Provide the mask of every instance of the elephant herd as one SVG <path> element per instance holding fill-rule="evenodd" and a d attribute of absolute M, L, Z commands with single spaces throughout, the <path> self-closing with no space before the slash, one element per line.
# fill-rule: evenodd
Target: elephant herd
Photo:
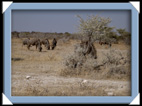
<path fill-rule="evenodd" d="M 101 41 L 99 41 L 99 44 L 102 45 L 109 45 L 110 48 L 112 46 L 111 42 Z"/>
<path fill-rule="evenodd" d="M 23 45 L 27 45 L 28 50 L 30 50 L 31 45 L 32 46 L 36 46 L 36 50 L 37 48 L 40 53 L 42 50 L 42 45 L 44 45 L 45 46 L 47 50 L 54 50 L 57 45 L 57 40 L 54 38 L 51 43 L 51 45 L 48 39 L 47 38 L 43 39 L 38 39 L 36 38 L 32 39 L 28 38 L 23 40 Z M 97 51 L 94 45 L 93 46 L 93 41 L 92 43 L 91 38 L 88 39 L 90 40 L 81 40 L 80 46 L 83 50 L 83 52 L 82 52 L 84 56 L 89 54 L 93 57 L 91 58 L 97 59 Z M 100 41 L 99 43 L 100 45 L 104 45 L 105 44 L 110 46 L 111 48 L 111 43 L 105 42 Z"/>
<path fill-rule="evenodd" d="M 47 50 L 51 50 L 49 49 L 54 50 L 57 45 L 57 40 L 55 38 L 53 39 L 51 45 L 48 39 L 47 38 L 45 39 L 39 39 L 35 38 L 33 39 L 28 38 L 23 40 L 23 45 L 27 45 L 28 50 L 30 50 L 31 45 L 32 46 L 36 46 L 36 50 L 37 48 L 40 53 L 42 50 L 42 45 L 44 45 L 45 46 Z"/>

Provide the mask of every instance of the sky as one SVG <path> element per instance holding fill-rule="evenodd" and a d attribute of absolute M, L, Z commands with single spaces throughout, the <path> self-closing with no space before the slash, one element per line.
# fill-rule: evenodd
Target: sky
<path fill-rule="evenodd" d="M 50 32 L 65 33 L 63 32 L 75 33 L 79 31 L 77 26 L 80 24 L 79 19 L 76 15 L 80 15 L 83 19 L 87 19 L 87 15 L 97 15 L 99 16 L 108 18 L 108 17 L 112 20 L 109 26 L 113 26 L 117 29 L 121 28 L 124 29 L 125 27 L 126 31 L 131 32 L 131 11 L 129 10 L 12 10 L 12 15 L 11 19 L 12 25 L 11 27 L 12 31 L 25 32 L 23 31 L 30 32 L 34 31 L 37 32 Z"/>

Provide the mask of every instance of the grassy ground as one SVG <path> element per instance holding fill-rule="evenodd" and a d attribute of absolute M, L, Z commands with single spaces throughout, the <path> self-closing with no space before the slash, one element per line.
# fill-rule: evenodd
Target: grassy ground
<path fill-rule="evenodd" d="M 130 96 L 131 94 L 131 77 L 130 64 L 123 66 L 128 69 L 128 70 L 127 74 L 113 73 L 109 73 L 109 66 L 101 67 L 102 68 L 98 71 L 94 71 L 96 70 L 90 72 L 88 66 L 88 70 L 82 71 L 81 74 L 77 75 L 62 75 L 61 73 L 65 71 L 66 69 L 69 73 L 70 69 L 66 68 L 63 63 L 66 57 L 74 52 L 74 45 L 78 44 L 81 41 L 74 40 L 70 40 L 67 42 L 63 42 L 59 41 L 55 50 L 48 50 L 43 46 L 42 45 L 43 49 L 42 52 L 37 52 L 39 51 L 35 49 L 35 46 L 31 47 L 30 50 L 27 50 L 26 46 L 22 46 L 22 40 L 17 38 L 12 38 L 12 54 L 11 56 L 12 68 L 11 72 L 12 76 L 12 87 L 11 85 L 12 92 L 11 96 Z M 95 46 L 97 50 L 98 56 L 97 60 L 98 62 L 102 61 L 103 58 L 104 60 L 104 53 L 108 52 L 110 48 L 107 47 L 109 46 L 102 46 L 95 42 Z M 112 49 L 116 49 L 122 51 L 125 56 L 126 52 L 130 52 L 130 46 L 120 43 L 118 44 L 113 44 L 111 48 Z M 26 76 L 30 76 L 29 80 L 28 78 L 27 80 Z"/>

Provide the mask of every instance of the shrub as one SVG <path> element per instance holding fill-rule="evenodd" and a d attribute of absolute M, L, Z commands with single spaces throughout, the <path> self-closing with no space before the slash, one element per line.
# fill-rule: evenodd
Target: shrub
<path fill-rule="evenodd" d="M 75 54 L 70 55 L 66 58 L 64 63 L 65 65 L 66 66 L 70 68 L 75 68 L 79 67 L 83 64 L 86 59 L 85 56 L 81 55 L 80 57 L 79 54 L 73 53 Z"/>
<path fill-rule="evenodd" d="M 72 76 L 76 75 L 74 76 L 84 75 L 88 74 L 89 76 L 90 72 L 90 71 L 94 71 L 95 68 L 95 70 L 99 69 L 95 67 L 99 65 L 97 61 L 98 60 L 96 60 L 92 58 L 90 57 L 92 56 L 84 56 L 82 52 L 83 49 L 78 45 L 75 45 L 75 49 L 73 54 L 68 55 L 64 60 L 65 60 L 63 63 L 65 67 L 65 69 L 62 69 L 60 73 L 60 75 L 67 76 Z"/>
<path fill-rule="evenodd" d="M 110 78 L 121 79 L 119 78 L 123 79 L 121 78 L 127 79 L 125 78 L 130 78 L 130 72 L 131 74 L 130 69 L 130 52 L 123 52 L 119 50 L 111 49 L 109 52 L 105 53 L 103 53 L 105 57 L 102 62 L 106 64 L 105 65 L 107 69 L 106 73 L 105 74 L 107 78 Z"/>
<path fill-rule="evenodd" d="M 64 64 L 65 68 L 60 71 L 60 75 L 65 76 L 81 76 L 92 78 L 111 78 L 113 77 L 115 79 L 124 78 L 130 78 L 130 52 L 125 52 L 127 51 L 122 52 L 121 50 L 111 49 L 107 51 L 103 52 L 104 57 L 102 58 L 104 59 L 100 60 L 94 59 L 89 56 L 84 56 L 82 53 L 82 49 L 79 45 L 75 45 L 75 49 L 73 54 L 68 55 L 65 59 Z"/>
<path fill-rule="evenodd" d="M 103 61 L 105 63 L 109 64 L 113 64 L 117 65 L 121 64 L 121 61 L 124 60 L 125 62 L 126 57 L 124 57 L 124 56 L 120 50 L 110 49 L 110 51 L 108 52 L 103 52 L 103 54 L 105 57 Z"/>

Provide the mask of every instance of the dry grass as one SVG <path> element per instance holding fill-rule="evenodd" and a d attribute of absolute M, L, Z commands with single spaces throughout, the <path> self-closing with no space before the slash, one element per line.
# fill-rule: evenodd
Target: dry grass
<path fill-rule="evenodd" d="M 112 78 L 116 80 L 123 79 L 130 80 L 131 74 L 129 73 L 131 73 L 130 69 L 131 65 L 130 53 L 129 51 L 116 50 L 116 49 L 111 48 L 106 51 L 107 50 L 98 53 L 101 58 L 99 56 L 99 59 L 94 59 L 89 56 L 85 57 L 86 56 L 82 55 L 82 49 L 78 47 L 77 48 L 74 53 L 69 55 L 68 57 L 64 59 L 64 66 L 65 68 L 60 71 L 60 75 L 63 76 L 70 76 L 79 77 L 91 78 L 93 79 L 94 77 L 98 79 L 112 79 Z M 101 77 L 96 77 L 99 76 L 100 76 L 101 74 Z"/>
<path fill-rule="evenodd" d="M 26 46 L 22 47 L 22 41 L 21 39 L 13 38 L 12 41 L 12 56 L 11 54 L 12 61 L 11 59 L 12 65 L 12 88 L 12 96 L 106 96 L 110 94 L 114 94 L 111 96 L 129 96 L 131 91 L 130 86 L 131 86 L 130 81 L 130 65 L 130 59 L 124 59 L 127 61 L 126 64 L 122 65 L 123 62 L 121 61 L 116 64 L 111 64 L 108 62 L 109 63 L 94 69 L 96 66 L 101 64 L 105 61 L 109 61 L 106 57 L 111 58 L 108 53 L 110 49 L 106 46 L 102 46 L 95 42 L 95 46 L 97 50 L 98 55 L 98 59 L 96 60 L 88 59 L 83 63 L 83 67 L 79 67 L 75 69 L 67 67 L 66 67 L 64 63 L 67 58 L 73 54 L 74 54 L 74 45 L 75 45 L 81 41 L 75 40 L 71 40 L 63 42 L 57 43 L 57 47 L 53 50 L 47 50 L 43 45 L 43 49 L 42 52 L 38 52 L 33 46 L 30 50 L 27 50 Z M 130 52 L 130 46 L 120 43 L 121 44 L 116 44 L 112 45 L 112 49 L 116 49 L 118 50 L 127 56 L 127 52 Z M 82 80 L 84 80 L 85 78 L 88 82 L 84 84 L 82 84 Z M 27 79 L 26 80 L 26 76 L 30 76 L 32 78 Z M 72 56 L 76 59 L 79 58 L 74 55 Z"/>

